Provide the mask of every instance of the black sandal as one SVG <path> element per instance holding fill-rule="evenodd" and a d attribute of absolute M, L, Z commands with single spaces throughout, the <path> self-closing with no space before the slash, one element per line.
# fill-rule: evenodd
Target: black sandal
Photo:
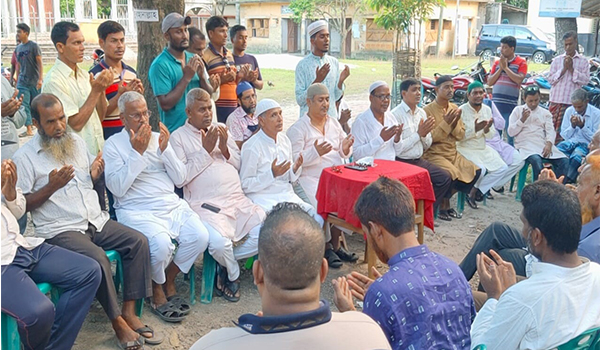
<path fill-rule="evenodd" d="M 123 342 L 117 341 L 120 348 L 124 350 L 137 350 L 144 349 L 144 345 L 145 341 L 143 336 L 140 335 L 137 339 L 133 341 Z"/>
<path fill-rule="evenodd" d="M 438 219 L 446 221 L 452 221 L 452 218 L 448 215 L 448 211 L 440 210 L 438 213 Z"/>
<path fill-rule="evenodd" d="M 326 249 L 324 258 L 325 257 L 328 263 L 329 267 L 334 268 L 340 268 L 343 264 L 341 260 L 333 250 L 334 249 Z"/>
<path fill-rule="evenodd" d="M 219 297 L 223 296 L 223 290 L 225 283 L 224 281 L 228 280 L 227 273 L 225 269 L 218 263 L 216 263 L 216 270 L 214 286 L 214 291 L 215 295 Z M 221 288 L 219 288 L 219 281 L 221 285 Z"/>
<path fill-rule="evenodd" d="M 465 200 L 469 206 L 473 209 L 478 209 L 478 206 L 475 200 L 468 194 L 466 195 L 465 196 Z"/>
<path fill-rule="evenodd" d="M 176 323 L 180 322 L 185 319 L 185 317 L 179 308 L 178 308 L 170 302 L 157 306 L 155 304 L 151 304 L 151 311 L 164 321 L 172 323 Z"/>
<path fill-rule="evenodd" d="M 334 253 L 343 261 L 351 262 L 355 262 L 359 259 L 358 257 L 354 252 L 350 252 L 340 246 L 340 248 Z"/>
<path fill-rule="evenodd" d="M 462 213 L 458 213 L 455 209 L 451 208 L 452 209 L 448 209 L 447 212 L 448 215 L 453 218 L 460 219 L 462 218 Z"/>
<path fill-rule="evenodd" d="M 177 294 L 167 297 L 167 301 L 170 301 L 174 305 L 179 308 L 184 316 L 187 316 L 191 311 L 191 306 L 190 304 L 186 302 L 184 298 Z"/>
<path fill-rule="evenodd" d="M 235 295 L 240 291 L 240 284 L 239 280 L 233 281 L 229 281 L 227 278 L 227 282 L 224 284 L 222 292 L 222 297 L 227 300 L 231 302 L 236 302 L 240 300 L 240 297 Z M 226 292 L 228 292 L 232 295 L 227 295 L 229 294 Z"/>
<path fill-rule="evenodd" d="M 162 343 L 164 339 L 162 338 L 157 338 L 155 334 L 154 330 L 147 325 L 144 326 L 135 330 L 134 331 L 139 334 L 144 338 L 145 343 L 146 343 L 150 345 L 158 345 Z M 147 337 L 143 335 L 145 333 L 151 333 L 152 335 L 151 337 Z"/>

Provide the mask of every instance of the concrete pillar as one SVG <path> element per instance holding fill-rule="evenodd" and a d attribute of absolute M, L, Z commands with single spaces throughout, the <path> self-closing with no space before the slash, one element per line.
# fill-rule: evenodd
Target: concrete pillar
<path fill-rule="evenodd" d="M 10 24 L 10 15 L 8 7 L 8 2 L 6 1 L 1 1 L 2 21 L 2 29 L 3 33 L 7 34 L 11 32 Z"/>
<path fill-rule="evenodd" d="M 54 20 L 54 24 L 61 21 L 61 15 L 60 4 L 60 0 L 53 0 L 53 10 Z"/>
<path fill-rule="evenodd" d="M 111 0 L 111 12 L 110 10 L 111 15 L 111 19 L 115 21 L 117 20 L 117 0 Z"/>
<path fill-rule="evenodd" d="M 47 32 L 46 19 L 46 15 L 45 11 L 44 0 L 37 0 L 38 15 L 39 21 L 39 26 L 38 31 L 43 33 Z"/>
<path fill-rule="evenodd" d="M 134 17 L 134 15 L 133 0 L 127 0 L 128 16 L 127 15 L 128 21 L 128 33 L 131 35 L 137 35 L 135 28 Z"/>
<path fill-rule="evenodd" d="M 83 0 L 75 0 L 75 8 L 74 15 L 76 24 L 77 23 L 82 22 L 84 19 L 84 7 Z"/>
<path fill-rule="evenodd" d="M 30 16 L 30 12 L 29 3 L 27 0 L 22 0 L 21 3 L 22 23 L 23 22 L 31 26 Z"/>
<path fill-rule="evenodd" d="M 92 20 L 97 20 L 98 18 L 97 4 L 97 0 L 91 0 Z"/>

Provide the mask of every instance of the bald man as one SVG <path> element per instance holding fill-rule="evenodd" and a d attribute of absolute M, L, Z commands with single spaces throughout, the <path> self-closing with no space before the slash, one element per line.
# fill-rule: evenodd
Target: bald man
<path fill-rule="evenodd" d="M 260 231 L 259 242 L 259 260 L 254 263 L 253 269 L 254 281 L 262 300 L 262 310 L 257 314 L 245 314 L 240 317 L 235 327 L 212 331 L 194 344 L 190 350 L 209 349 L 213 350 L 242 348 L 247 349 L 285 348 L 291 350 L 318 349 L 342 349 L 346 350 L 391 349 L 381 329 L 373 320 L 364 314 L 353 311 L 341 314 L 331 312 L 329 304 L 326 300 L 320 300 L 320 287 L 327 275 L 328 269 L 327 262 L 322 256 L 325 242 L 320 225 L 295 203 L 279 203 L 269 213 Z"/>

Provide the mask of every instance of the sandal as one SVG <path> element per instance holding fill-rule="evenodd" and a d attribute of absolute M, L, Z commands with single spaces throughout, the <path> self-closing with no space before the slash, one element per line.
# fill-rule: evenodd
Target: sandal
<path fill-rule="evenodd" d="M 484 196 L 485 198 L 489 200 L 493 200 L 495 199 L 492 194 L 491 191 L 488 191 Z"/>
<path fill-rule="evenodd" d="M 478 206 L 475 200 L 468 194 L 466 195 L 465 196 L 465 200 L 469 206 L 473 209 L 478 209 Z"/>
<path fill-rule="evenodd" d="M 448 215 L 448 211 L 439 210 L 437 218 L 444 221 L 452 221 L 452 218 Z"/>
<path fill-rule="evenodd" d="M 325 257 L 327 260 L 329 267 L 334 268 L 340 268 L 343 264 L 339 257 L 337 255 L 333 250 L 334 249 L 326 249 L 325 253 Z"/>
<path fill-rule="evenodd" d="M 358 260 L 358 256 L 353 252 L 348 252 L 345 248 L 341 247 L 334 253 L 343 261 L 351 262 L 355 262 Z"/>
<path fill-rule="evenodd" d="M 460 219 L 462 218 L 462 213 L 458 213 L 455 209 L 451 208 L 452 209 L 448 209 L 447 212 L 448 215 L 453 218 Z"/>
<path fill-rule="evenodd" d="M 240 291 L 240 284 L 239 280 L 233 281 L 229 281 L 228 278 L 223 287 L 224 287 L 222 291 L 223 292 L 222 297 L 227 300 L 231 302 L 236 302 L 240 300 L 240 297 L 235 295 Z"/>
<path fill-rule="evenodd" d="M 147 325 L 144 326 L 135 330 L 134 331 L 139 334 L 144 338 L 145 343 L 152 345 L 157 345 L 162 343 L 164 339 L 162 338 L 156 338 L 154 330 Z M 150 337 L 145 337 L 143 334 L 145 333 L 150 333 L 153 335 Z"/>
<path fill-rule="evenodd" d="M 185 319 L 185 317 L 179 308 L 178 308 L 170 302 L 157 306 L 155 304 L 151 304 L 151 308 L 152 312 L 159 316 L 162 320 L 167 322 L 176 323 L 180 322 Z"/>
<path fill-rule="evenodd" d="M 178 308 L 179 308 L 183 315 L 186 316 L 191 312 L 191 306 L 190 304 L 186 302 L 184 298 L 177 294 L 167 297 L 167 301 L 169 301 Z"/>
<path fill-rule="evenodd" d="M 140 335 L 137 339 L 133 341 L 123 342 L 117 341 L 120 348 L 120 349 L 127 350 L 143 350 L 144 348 L 144 337 Z"/>
<path fill-rule="evenodd" d="M 223 296 L 223 291 L 224 285 L 223 281 L 227 280 L 227 276 L 226 271 L 219 263 L 216 263 L 216 269 L 214 287 L 214 291 L 215 295 L 219 297 Z M 221 284 L 221 288 L 219 288 L 219 283 Z"/>

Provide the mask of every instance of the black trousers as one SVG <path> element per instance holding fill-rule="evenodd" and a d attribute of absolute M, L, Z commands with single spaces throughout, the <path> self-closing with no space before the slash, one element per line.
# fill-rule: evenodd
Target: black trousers
<path fill-rule="evenodd" d="M 429 173 L 435 196 L 434 210 L 439 207 L 443 199 L 448 197 L 452 187 L 452 179 L 449 172 L 421 158 L 417 159 L 404 159 L 396 158 L 396 160 L 402 162 L 420 167 L 426 169 Z"/>
<path fill-rule="evenodd" d="M 11 264 L 2 266 L 2 312 L 16 318 L 21 341 L 25 349 L 61 349 L 66 350 L 71 349 L 80 330 L 101 280 L 100 268 L 95 260 L 68 250 L 45 243 L 42 244 L 30 250 L 19 247 Z M 55 307 L 49 299 L 41 293 L 35 283 L 49 283 L 61 289 L 61 295 Z"/>
<path fill-rule="evenodd" d="M 121 315 L 121 311 L 118 305 L 116 289 L 113 282 L 110 262 L 105 254 L 105 250 L 115 250 L 121 255 L 124 279 L 123 296 L 123 301 L 135 300 L 152 296 L 151 271 L 149 248 L 147 238 L 141 233 L 110 219 L 99 232 L 91 223 L 84 234 L 78 231 L 69 231 L 61 233 L 45 242 L 71 250 L 92 258 L 99 263 L 102 274 L 102 280 L 96 296 L 98 300 L 111 320 L 115 319 Z"/>
<path fill-rule="evenodd" d="M 525 257 L 528 253 L 525 249 L 527 244 L 520 231 L 513 227 L 503 223 L 498 222 L 494 222 L 483 231 L 476 240 L 473 246 L 459 265 L 468 281 L 472 278 L 477 269 L 476 260 L 477 254 L 484 252 L 489 255 L 489 250 L 492 249 L 498 253 L 504 260 L 512 263 L 518 276 L 526 276 L 525 268 L 526 264 Z"/>
<path fill-rule="evenodd" d="M 470 192 L 481 175 L 481 169 L 477 169 L 475 176 L 471 182 L 467 183 L 464 182 L 457 179 L 452 181 L 452 189 L 467 194 Z M 452 192 L 450 192 L 447 197 L 448 198 L 452 197 Z"/>

